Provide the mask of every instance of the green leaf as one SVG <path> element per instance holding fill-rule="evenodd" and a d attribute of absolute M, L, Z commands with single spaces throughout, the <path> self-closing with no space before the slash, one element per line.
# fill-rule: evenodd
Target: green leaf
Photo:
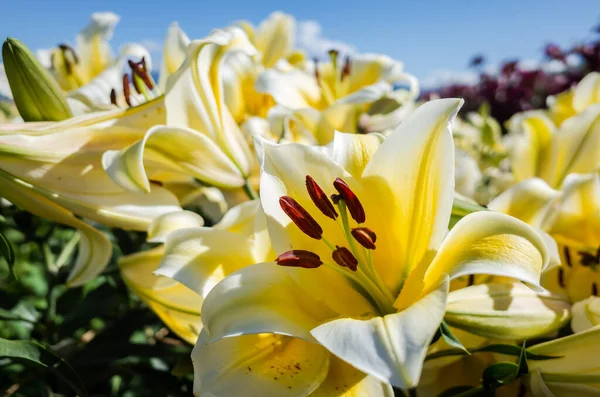
<path fill-rule="evenodd" d="M 0 233 L 0 252 L 7 262 L 9 266 L 10 275 L 14 280 L 18 279 L 14 271 L 15 255 L 12 245 L 10 243 L 2 233 Z"/>
<path fill-rule="evenodd" d="M 81 397 L 87 397 L 87 392 L 81 379 L 72 367 L 63 359 L 51 351 L 39 344 L 33 341 L 13 341 L 0 338 L 0 358 L 9 358 L 14 361 L 19 362 L 25 365 L 30 365 L 45 369 L 61 379 L 74 391 Z"/>
<path fill-rule="evenodd" d="M 508 384 L 515 380 L 518 376 L 519 371 L 519 367 L 517 364 L 510 362 L 498 362 L 489 366 L 483 371 L 482 378 L 484 389 L 488 390 L 492 390 L 500 386 Z"/>
<path fill-rule="evenodd" d="M 451 228 L 460 220 L 465 216 L 471 213 L 479 211 L 486 211 L 487 208 L 455 196 L 453 202 L 451 217 L 449 224 L 449 228 Z"/>
<path fill-rule="evenodd" d="M 469 352 L 452 332 L 449 326 L 443 321 L 440 325 L 440 332 L 444 340 L 447 344 L 463 351 L 467 354 L 471 354 Z"/>
<path fill-rule="evenodd" d="M 518 372 L 519 376 L 528 374 L 529 371 L 527 361 L 527 356 L 526 358 L 527 353 L 525 341 L 523 341 L 520 354 L 519 357 L 518 363 L 517 363 L 519 368 Z"/>

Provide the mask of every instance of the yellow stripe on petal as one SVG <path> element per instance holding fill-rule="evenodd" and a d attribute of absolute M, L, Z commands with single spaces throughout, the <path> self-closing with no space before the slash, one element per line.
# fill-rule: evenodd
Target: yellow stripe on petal
<path fill-rule="evenodd" d="M 451 279 L 470 274 L 484 274 L 509 277 L 523 281 L 530 285 L 541 289 L 539 283 L 541 272 L 549 265 L 549 255 L 547 247 L 542 238 L 532 227 L 517 219 L 504 214 L 487 211 L 483 211 L 470 214 L 461 219 L 448 234 L 433 261 L 426 272 L 424 280 L 424 291 L 431 291 L 445 274 L 449 275 Z"/>
<path fill-rule="evenodd" d="M 362 183 L 367 194 L 362 200 L 368 211 L 368 226 L 378 234 L 378 249 L 374 251 L 375 266 L 393 293 L 399 292 L 402 280 L 422 261 L 430 250 L 438 248 L 446 234 L 454 197 L 454 148 L 449 125 L 464 102 L 458 99 L 444 99 L 426 103 L 409 116 L 381 145 L 373 155 L 363 174 Z"/>

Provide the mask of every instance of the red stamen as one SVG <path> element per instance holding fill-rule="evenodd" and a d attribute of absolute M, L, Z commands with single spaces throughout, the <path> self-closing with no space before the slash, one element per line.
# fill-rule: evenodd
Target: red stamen
<path fill-rule="evenodd" d="M 277 264 L 281 266 L 294 267 L 299 267 L 308 269 L 317 268 L 323 264 L 318 255 L 309 251 L 301 250 L 292 250 L 284 253 L 280 255 L 276 260 Z"/>
<path fill-rule="evenodd" d="M 377 248 L 375 244 L 377 238 L 375 233 L 370 229 L 365 227 L 355 228 L 350 231 L 352 235 L 357 242 L 367 249 L 373 250 Z"/>
<path fill-rule="evenodd" d="M 112 105 L 118 106 L 117 103 L 116 92 L 114 88 L 110 90 L 110 100 Z"/>
<path fill-rule="evenodd" d="M 334 186 L 337 191 L 346 204 L 349 212 L 352 218 L 358 223 L 365 223 L 366 217 L 364 209 L 358 198 L 350 188 L 345 181 L 340 178 L 336 178 L 334 182 Z"/>
<path fill-rule="evenodd" d="M 317 222 L 299 203 L 289 196 L 283 196 L 278 200 L 282 209 L 301 231 L 313 239 L 319 240 L 322 238 L 323 230 Z"/>
<path fill-rule="evenodd" d="M 352 271 L 357 271 L 358 261 L 351 252 L 350 250 L 345 247 L 336 246 L 336 250 L 332 254 L 332 259 L 340 266 L 348 268 Z"/>
<path fill-rule="evenodd" d="M 350 75 L 351 68 L 350 57 L 348 56 L 345 57 L 345 62 L 343 67 L 340 79 L 340 81 L 344 82 L 343 81 L 344 79 Z"/>
<path fill-rule="evenodd" d="M 123 76 L 123 93 L 127 104 L 130 108 L 132 105 L 131 100 L 130 95 L 131 97 L 129 76 L 125 73 Z"/>
<path fill-rule="evenodd" d="M 307 190 L 313 202 L 322 213 L 326 216 L 334 220 L 336 219 L 338 215 L 333 205 L 323 190 L 311 176 L 307 175 L 305 181 Z"/>

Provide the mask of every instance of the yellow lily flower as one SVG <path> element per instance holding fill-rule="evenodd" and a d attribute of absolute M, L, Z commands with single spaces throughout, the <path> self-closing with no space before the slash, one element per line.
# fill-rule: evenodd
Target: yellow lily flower
<path fill-rule="evenodd" d="M 560 357 L 548 360 L 532 360 L 528 362 L 530 373 L 530 379 L 529 386 L 533 397 L 559 397 L 582 396 L 600 396 L 600 375 L 598 363 L 598 339 L 600 335 L 600 327 L 597 326 L 586 331 L 533 346 L 527 349 L 532 353 L 536 354 Z"/>
<path fill-rule="evenodd" d="M 149 179 L 161 172 L 172 172 L 197 178 L 205 183 L 222 188 L 243 187 L 252 169 L 253 160 L 249 145 L 224 102 L 221 70 L 223 62 L 232 52 L 243 51 L 250 53 L 254 51 L 245 34 L 237 28 L 227 30 L 216 30 L 207 39 L 193 41 L 189 46 L 186 61 L 167 81 L 167 90 L 164 98 L 166 110 L 166 125 L 156 125 L 147 132 L 144 138 L 121 150 L 108 152 L 104 155 L 103 164 L 109 175 L 117 184 L 130 191 L 150 191 Z"/>
<path fill-rule="evenodd" d="M 270 95 L 257 92 L 255 86 L 258 77 L 263 70 L 274 67 L 288 69 L 293 67 L 285 60 L 294 55 L 295 21 L 292 16 L 279 12 L 274 12 L 255 29 L 248 21 L 241 21 L 236 24 L 242 28 L 257 51 L 257 55 L 252 58 L 243 53 L 233 54 L 227 59 L 224 65 L 223 78 L 225 102 L 230 110 L 234 118 L 239 125 L 243 124 L 251 117 L 266 117 L 268 110 L 276 104 Z"/>
<path fill-rule="evenodd" d="M 218 283 L 205 298 L 202 310 L 204 330 L 196 347 L 198 352 L 210 351 L 212 344 L 243 344 L 237 339 L 267 333 L 271 339 L 285 337 L 315 344 L 364 374 L 386 384 L 409 389 L 417 384 L 427 349 L 444 315 L 448 291 L 448 279 L 479 273 L 511 277 L 538 287 L 539 275 L 548 263 L 548 252 L 543 240 L 531 227 L 511 217 L 486 211 L 467 215 L 446 234 L 453 198 L 453 148 L 450 123 L 463 102 L 451 99 L 427 103 L 410 116 L 380 145 L 370 142 L 371 136 L 337 134 L 348 138 L 332 144 L 341 154 L 337 163 L 320 150 L 297 144 L 278 145 L 259 140 L 261 167 L 261 199 L 273 248 L 279 255 L 275 263 L 267 262 L 245 267 Z M 230 391 L 250 384 L 229 372 L 227 385 L 212 381 L 206 389 L 204 379 L 225 376 L 198 362 L 195 392 L 210 392 L 224 386 Z M 281 370 L 295 395 L 309 396 L 327 375 L 327 368 L 324 364 L 319 374 L 299 371 L 303 383 L 288 381 L 291 368 Z M 250 378 L 273 391 L 280 386 L 272 379 L 266 379 L 259 375 Z M 337 192 L 334 197 L 335 206 L 328 200 L 332 181 Z M 297 357 L 304 363 L 310 359 L 310 351 L 306 350 Z M 323 362 L 322 353 L 315 352 L 315 362 Z"/>
<path fill-rule="evenodd" d="M 71 91 L 88 83 L 113 63 L 113 55 L 112 50 L 108 42 L 112 37 L 114 28 L 121 18 L 112 12 L 92 13 L 90 23 L 76 36 L 76 45 L 74 49 L 65 44 L 63 44 L 49 52 L 49 59 L 43 59 L 44 63 L 48 63 L 51 71 L 62 88 L 66 91 Z M 47 54 L 42 53 L 42 58 Z"/>
<path fill-rule="evenodd" d="M 571 174 L 566 177 L 561 190 L 555 190 L 544 181 L 537 178 L 526 180 L 510 188 L 491 202 L 488 207 L 493 210 L 510 214 L 548 233 L 558 244 L 561 266 L 550 269 L 542 276 L 542 285 L 554 293 L 566 294 L 573 303 L 597 294 L 600 283 L 600 273 L 597 269 L 600 258 L 598 251 L 600 244 L 600 174 L 582 174 Z"/>
<path fill-rule="evenodd" d="M 108 178 L 101 166 L 101 157 L 106 150 L 123 147 L 140 138 L 149 126 L 164 118 L 164 108 L 159 100 L 137 108 L 98 113 L 73 118 L 57 123 L 30 123 L 2 126 L 0 130 L 0 182 L 3 197 L 20 207 L 37 215 L 77 228 L 81 234 L 79 258 L 68 279 L 68 285 L 77 286 L 92 278 L 102 270 L 110 258 L 111 249 L 110 244 L 104 235 L 76 217 L 73 214 L 114 227 L 138 230 L 145 230 L 153 219 L 160 214 L 180 209 L 176 198 L 169 191 L 154 185 L 149 194 L 132 193 L 125 191 Z"/>
<path fill-rule="evenodd" d="M 572 89 L 568 90 L 553 97 L 548 97 L 549 116 L 556 125 L 560 125 L 567 119 L 583 111 L 589 106 L 596 103 L 600 103 L 600 73 L 596 72 L 592 72 L 587 75 Z"/>
<path fill-rule="evenodd" d="M 552 188 L 560 188 L 567 175 L 571 173 L 587 173 L 592 172 L 600 167 L 600 103 L 587 106 L 583 111 L 566 120 L 557 128 L 543 111 L 531 111 L 515 115 L 510 121 L 510 133 L 507 139 L 511 148 L 511 161 L 513 173 L 518 182 L 534 177 L 543 178 Z"/>
<path fill-rule="evenodd" d="M 367 129 L 372 120 L 363 117 L 364 123 L 361 127 L 361 115 L 365 115 L 369 109 L 376 101 L 389 96 L 401 101 L 394 110 L 406 104 L 410 106 L 418 94 L 418 84 L 415 78 L 403 72 L 402 64 L 386 56 L 372 54 L 358 55 L 341 62 L 336 51 L 331 51 L 331 62 L 312 63 L 307 70 L 296 69 L 285 71 L 270 69 L 261 73 L 256 82 L 256 90 L 271 96 L 278 105 L 277 114 L 286 113 L 288 118 L 303 124 L 303 128 L 313 132 L 314 139 L 320 144 L 326 144 L 332 141 L 335 130 L 350 132 L 376 132 Z M 403 96 L 393 91 L 393 83 L 406 82 L 408 86 Z M 397 115 L 404 117 L 407 115 L 401 111 L 390 116 L 397 123 L 392 128 L 399 122 Z"/>

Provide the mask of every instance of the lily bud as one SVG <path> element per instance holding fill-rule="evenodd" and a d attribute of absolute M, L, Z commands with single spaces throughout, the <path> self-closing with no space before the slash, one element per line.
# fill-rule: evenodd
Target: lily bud
<path fill-rule="evenodd" d="M 556 330 L 568 322 L 569 318 L 570 305 L 566 297 L 537 293 L 521 283 L 480 284 L 454 291 L 449 294 L 446 309 L 445 321 L 450 325 L 483 337 L 513 340 L 540 336 Z"/>
<path fill-rule="evenodd" d="M 73 116 L 60 87 L 56 81 L 36 59 L 29 49 L 22 42 L 9 37 L 4 43 L 2 49 L 2 56 L 8 81 L 17 107 L 22 118 L 26 121 L 60 121 Z"/>

